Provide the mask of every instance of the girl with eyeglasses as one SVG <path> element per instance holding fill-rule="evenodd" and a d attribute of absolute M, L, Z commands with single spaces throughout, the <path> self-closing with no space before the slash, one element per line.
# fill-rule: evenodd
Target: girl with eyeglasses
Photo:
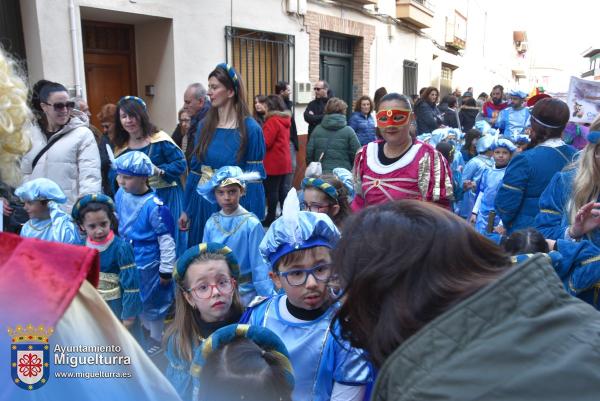
<path fill-rule="evenodd" d="M 70 212 L 73 205 L 79 196 L 89 193 L 96 193 L 101 191 L 101 162 L 98 146 L 93 133 L 89 128 L 89 120 L 86 114 L 74 109 L 75 103 L 70 100 L 68 91 L 63 85 L 53 82 L 45 81 L 35 87 L 38 91 L 33 101 L 33 106 L 37 109 L 38 119 L 31 131 L 32 148 L 24 157 L 21 165 L 25 182 L 37 178 L 47 178 L 57 183 L 68 199 L 61 207 L 65 212 Z"/>
<path fill-rule="evenodd" d="M 219 243 L 202 243 L 185 251 L 177 261 L 172 275 L 177 285 L 175 293 L 175 316 L 166 330 L 163 340 L 168 361 L 166 376 L 177 391 L 183 400 L 197 399 L 197 394 L 192 398 L 194 378 L 198 378 L 200 371 L 199 367 L 192 364 L 195 349 L 216 330 L 230 324 L 237 323 L 242 313 L 242 307 L 237 286 L 239 271 L 238 263 L 231 249 Z"/>
<path fill-rule="evenodd" d="M 288 349 L 296 381 L 296 385 L 292 394 L 292 400 L 337 400 L 356 401 L 363 400 L 367 386 L 372 380 L 372 372 L 361 351 L 351 347 L 345 340 L 341 340 L 336 327 L 330 323 L 341 304 L 332 297 L 329 284 L 332 279 L 335 285 L 334 292 L 339 294 L 337 283 L 332 276 L 330 251 L 341 237 L 338 229 L 326 214 L 298 210 L 298 199 L 293 188 L 284 203 L 282 216 L 271 225 L 259 247 L 264 259 L 269 261 L 272 269 L 270 275 L 276 287 L 281 290 L 279 294 L 250 305 L 241 322 L 268 328 L 280 337 Z"/>
<path fill-rule="evenodd" d="M 313 178 L 306 178 L 302 181 L 303 197 L 303 201 L 301 204 L 301 209 L 307 211 L 327 214 L 333 221 L 340 230 L 345 219 L 352 213 L 349 198 L 349 190 L 339 178 L 334 174 L 324 174 L 319 177 Z"/>

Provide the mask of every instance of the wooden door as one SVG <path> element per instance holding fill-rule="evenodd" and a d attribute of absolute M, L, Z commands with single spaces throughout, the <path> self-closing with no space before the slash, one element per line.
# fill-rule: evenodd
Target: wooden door
<path fill-rule="evenodd" d="M 98 127 L 100 123 L 96 117 L 102 106 L 108 103 L 116 104 L 121 97 L 127 95 L 137 95 L 137 90 L 135 68 L 135 54 L 133 30 L 133 26 L 129 25 L 89 21 L 83 21 L 84 62 L 85 66 L 87 99 L 92 115 L 92 123 Z"/>
<path fill-rule="evenodd" d="M 348 106 L 348 113 L 351 113 L 352 109 L 352 77 L 351 72 L 352 60 L 346 57 L 322 56 L 321 63 L 321 75 L 324 80 L 328 82 L 330 88 L 335 96 L 345 101 Z"/>

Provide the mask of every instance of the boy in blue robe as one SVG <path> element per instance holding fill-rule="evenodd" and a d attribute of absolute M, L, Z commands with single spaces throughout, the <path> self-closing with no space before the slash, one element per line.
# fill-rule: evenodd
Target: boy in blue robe
<path fill-rule="evenodd" d="M 530 113 L 529 108 L 524 107 L 524 102 L 527 97 L 527 93 L 520 91 L 514 90 L 509 93 L 512 102 L 511 106 L 506 108 L 501 111 L 496 122 L 495 127 L 499 129 L 505 138 L 515 141 L 517 136 L 524 133 L 526 129 L 530 126 Z"/>
<path fill-rule="evenodd" d="M 20 234 L 23 237 L 35 238 L 45 240 L 73 244 L 80 244 L 81 239 L 74 223 L 70 216 L 60 209 L 59 204 L 65 203 L 67 199 L 65 195 L 58 185 L 54 181 L 44 178 L 37 178 L 22 185 L 15 190 L 15 195 L 22 199 L 25 203 L 24 207 L 30 218 L 24 225 Z"/>
<path fill-rule="evenodd" d="M 493 153 L 492 147 L 496 137 L 490 134 L 486 134 L 478 140 L 476 147 L 478 154 L 467 162 L 462 172 L 462 183 L 464 192 L 462 201 L 459 202 L 457 207 L 459 215 L 467 220 L 470 217 L 476 200 L 476 189 L 480 181 L 484 171 L 493 167 L 494 162 L 492 157 Z"/>
<path fill-rule="evenodd" d="M 482 234 L 489 233 L 499 230 L 499 226 L 501 222 L 495 211 L 495 198 L 502 181 L 507 166 L 517 147 L 510 141 L 506 139 L 499 139 L 493 145 L 495 168 L 484 170 L 479 186 L 477 200 L 473 212 L 475 223 L 475 229 Z M 492 212 L 494 216 L 493 220 L 489 217 Z"/>
<path fill-rule="evenodd" d="M 264 236 L 264 229 L 259 219 L 253 214 L 240 205 L 240 198 L 245 195 L 245 181 L 254 180 L 261 178 L 258 172 L 244 173 L 239 166 L 224 166 L 215 172 L 209 181 L 197 187 L 197 191 L 203 198 L 212 203 L 218 203 L 221 210 L 211 215 L 204 228 L 203 239 L 204 243 L 214 242 L 223 244 L 232 249 L 241 267 L 240 277 L 238 282 L 241 299 L 244 306 L 248 305 L 256 295 L 267 297 L 274 294 L 273 284 L 269 277 L 269 267 L 262 257 L 258 248 Z"/>
<path fill-rule="evenodd" d="M 250 307 L 241 321 L 268 328 L 280 337 L 288 349 L 295 376 L 296 385 L 292 395 L 293 401 L 343 399 L 349 401 L 358 401 L 364 398 L 367 386 L 372 382 L 373 373 L 361 350 L 353 348 L 340 335 L 339 327 L 330 323 L 340 305 L 334 299 L 328 287 L 331 279 L 330 250 L 338 241 L 340 233 L 327 214 L 299 211 L 299 202 L 293 188 L 284 203 L 282 216 L 271 225 L 260 246 L 261 254 L 272 266 L 271 276 L 275 284 L 283 292 Z"/>
<path fill-rule="evenodd" d="M 116 212 L 119 218 L 119 234 L 133 245 L 135 261 L 140 277 L 140 293 L 143 305 L 143 311 L 141 315 L 142 325 L 151 332 L 147 352 L 152 355 L 160 351 L 160 344 L 165 317 L 174 297 L 174 288 L 171 278 L 176 256 L 176 248 L 173 236 L 174 230 L 174 223 L 169 210 L 149 186 L 147 180 L 153 173 L 153 166 L 148 156 L 141 152 L 131 151 L 119 157 L 115 160 L 120 188 L 115 195 Z"/>

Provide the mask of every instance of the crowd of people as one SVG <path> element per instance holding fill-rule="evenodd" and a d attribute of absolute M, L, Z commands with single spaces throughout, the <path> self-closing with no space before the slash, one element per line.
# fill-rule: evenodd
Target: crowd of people
<path fill-rule="evenodd" d="M 186 89 L 176 128 L 171 135 L 153 125 L 145 100 L 129 94 L 97 111 L 101 129 L 92 126 L 84 99 L 72 99 L 63 84 L 42 80 L 28 90 L 12 60 L 0 51 L 0 97 L 8 99 L 0 109 L 0 188 L 5 230 L 26 237 L 96 249 L 101 257 L 98 294 L 172 385 L 182 400 L 248 400 L 252 401 L 476 399 L 484 393 L 495 399 L 595 399 L 600 381 L 597 371 L 600 325 L 600 117 L 586 128 L 586 144 L 579 150 L 562 140 L 571 115 L 564 101 L 546 95 L 530 97 L 517 89 L 506 94 L 500 85 L 474 99 L 472 87 L 463 94 L 455 92 L 439 100 L 439 90 L 431 86 L 412 98 L 380 87 L 373 97 L 359 96 L 351 112 L 322 79 L 314 84 L 315 96 L 302 115 L 308 125 L 304 177 L 298 190 L 292 186 L 300 147 L 289 83 L 278 82 L 274 94 L 255 96 L 253 112 L 249 111 L 243 79 L 231 65 L 219 63 L 209 75 L 207 87 L 195 82 Z"/>

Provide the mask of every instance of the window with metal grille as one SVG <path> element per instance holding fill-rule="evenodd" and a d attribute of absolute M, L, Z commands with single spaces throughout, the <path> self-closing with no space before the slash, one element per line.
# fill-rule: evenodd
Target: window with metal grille
<path fill-rule="evenodd" d="M 227 62 L 233 66 L 241 76 L 246 88 L 246 99 L 248 106 L 252 111 L 254 97 L 258 95 L 269 95 L 275 93 L 275 86 L 278 81 L 287 81 L 293 89 L 295 56 L 294 49 L 294 36 L 268 32 L 240 29 L 228 26 L 225 30 Z"/>
<path fill-rule="evenodd" d="M 452 81 L 453 74 L 453 70 L 449 67 L 442 66 L 441 73 L 441 79 L 443 80 Z"/>
<path fill-rule="evenodd" d="M 408 96 L 419 93 L 417 91 L 418 67 L 418 63 L 413 61 L 408 60 L 404 60 L 403 67 L 403 93 Z"/>

